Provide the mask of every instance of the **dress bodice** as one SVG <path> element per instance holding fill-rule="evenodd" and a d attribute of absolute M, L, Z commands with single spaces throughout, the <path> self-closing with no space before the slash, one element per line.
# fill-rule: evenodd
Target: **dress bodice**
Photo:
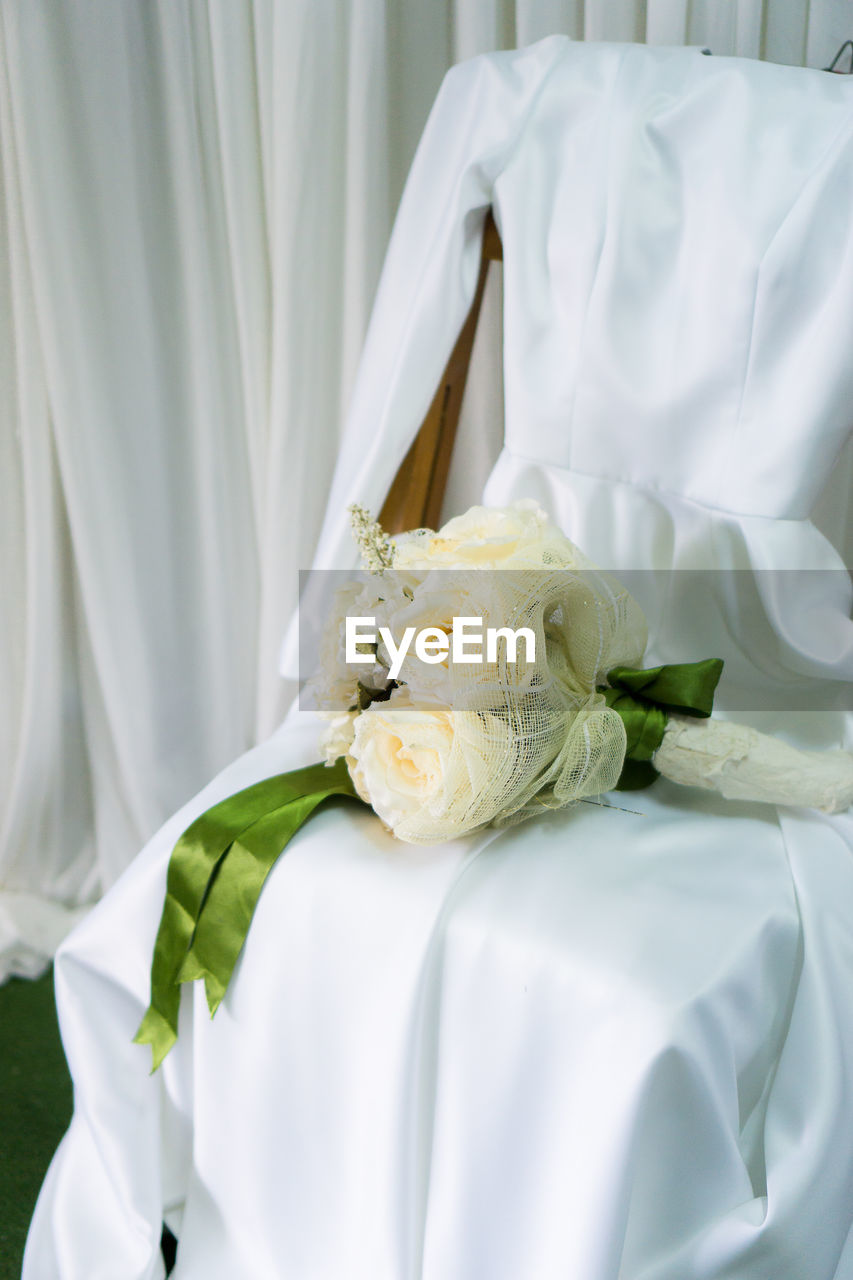
<path fill-rule="evenodd" d="M 853 422 L 853 226 L 848 215 L 853 184 L 853 84 L 823 73 L 732 58 L 706 57 L 696 50 L 583 44 L 553 36 L 525 50 L 485 55 L 452 69 L 444 81 L 418 150 L 398 214 L 361 363 L 317 559 L 320 568 L 347 568 L 355 561 L 345 508 L 354 500 L 377 510 L 425 412 L 474 294 L 484 213 L 492 206 L 503 237 L 505 448 L 484 492 L 487 503 L 536 496 L 591 558 L 611 569 L 829 570 L 827 612 L 804 628 L 799 583 L 764 577 L 757 585 L 788 670 L 853 678 L 853 628 L 844 562 L 808 519 Z M 726 603 L 716 615 L 723 634 L 738 628 Z"/>
<path fill-rule="evenodd" d="M 500 72 L 509 81 L 530 74 L 523 59 L 541 65 L 539 87 L 520 132 L 494 183 L 494 203 L 504 243 L 506 443 L 513 453 L 585 473 L 683 495 L 706 505 L 746 515 L 807 517 L 853 418 L 853 280 L 853 239 L 848 213 L 853 186 L 853 87 L 841 77 L 731 58 L 704 57 L 695 50 L 579 45 L 557 37 L 522 55 L 506 56 Z M 485 79 L 496 73 L 494 59 L 478 73 Z"/>

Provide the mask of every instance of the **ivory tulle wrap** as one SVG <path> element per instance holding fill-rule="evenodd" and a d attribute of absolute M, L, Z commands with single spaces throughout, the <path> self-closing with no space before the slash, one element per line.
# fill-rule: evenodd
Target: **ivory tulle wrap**
<path fill-rule="evenodd" d="M 46 1179 L 29 1238 L 24 1280 L 158 1280 L 161 1213 L 181 1236 L 176 1280 L 473 1280 L 849 1280 L 853 1274 L 853 817 L 751 804 L 660 781 L 616 811 L 591 803 L 425 849 L 394 841 L 368 811 L 332 807 L 303 828 L 269 877 L 230 990 L 212 1023 L 201 990 L 183 998 L 179 1042 L 156 1077 L 132 1037 L 147 1003 L 149 967 L 171 846 L 195 815 L 243 785 L 317 758 L 318 717 L 296 710 L 273 738 L 233 765 L 174 817 L 60 952 L 55 973 L 63 1037 L 75 1081 L 76 1116 Z M 484 209 L 493 203 L 504 244 L 506 442 L 482 497 L 491 506 L 534 497 L 594 562 L 613 572 L 659 569 L 636 594 L 650 625 L 649 662 L 683 661 L 718 652 L 728 661 L 717 701 L 722 713 L 815 751 L 853 747 L 847 699 L 853 666 L 850 581 L 841 555 L 810 521 L 826 483 L 849 485 L 847 438 L 853 401 L 853 99 L 847 78 L 673 50 L 575 44 L 555 37 L 521 52 L 490 55 L 452 71 L 439 96 L 403 198 L 361 366 L 318 560 L 320 567 L 353 568 L 346 505 L 359 500 L 377 511 L 436 386 L 475 289 Z M 802 588 L 779 571 L 805 572 L 815 599 L 804 609 Z M 714 571 L 706 588 L 681 569 Z"/>

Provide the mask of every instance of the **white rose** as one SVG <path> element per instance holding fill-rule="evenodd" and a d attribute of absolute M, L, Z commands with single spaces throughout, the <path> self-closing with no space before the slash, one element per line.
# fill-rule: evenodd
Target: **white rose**
<path fill-rule="evenodd" d="M 327 764 L 332 764 L 341 757 L 347 755 L 352 745 L 354 737 L 357 712 L 345 712 L 338 714 L 321 712 L 321 717 L 327 721 L 327 726 L 320 738 L 320 748 L 324 759 Z"/>
<path fill-rule="evenodd" d="M 409 687 L 412 698 L 439 702 L 459 709 L 467 704 L 487 709 L 486 693 L 490 690 L 498 707 L 503 705 L 507 688 L 522 689 L 541 671 L 547 649 L 537 597 L 544 594 L 545 583 L 558 577 L 552 570 L 531 570 L 524 573 L 484 572 L 478 569 L 449 571 L 442 568 L 424 573 L 420 584 L 407 596 L 397 592 L 382 608 L 379 621 L 390 630 L 398 650 L 407 630 L 417 633 L 429 629 L 447 637 L 448 652 L 442 657 L 437 651 L 434 661 L 421 661 L 413 641 L 401 663 L 398 680 Z M 505 646 L 498 661 L 488 661 L 486 633 L 489 627 L 529 628 L 535 632 L 534 647 L 540 663 L 528 661 L 530 655 L 527 640 L 521 639 L 515 661 L 507 665 Z M 460 646 L 467 658 L 453 659 L 454 619 L 480 620 L 468 623 Z M 383 664 L 392 665 L 388 648 L 381 640 L 377 651 Z"/>
<path fill-rule="evenodd" d="M 353 742 L 346 760 L 356 789 L 398 839 L 410 842 L 431 842 L 458 837 L 493 819 L 498 811 L 498 798 L 506 795 L 514 765 L 514 748 L 505 722 L 494 717 L 454 711 L 450 708 L 411 703 L 401 690 L 388 702 L 374 703 L 356 719 Z"/>
<path fill-rule="evenodd" d="M 393 565 L 398 569 L 455 568 L 523 569 L 544 566 L 583 568 L 589 565 L 587 559 L 550 519 L 545 511 L 534 500 L 520 500 L 504 508 L 472 507 L 466 513 L 450 520 L 437 532 L 423 530 L 397 539 Z"/>
<path fill-rule="evenodd" d="M 369 576 L 363 579 L 354 579 L 337 588 L 320 639 L 318 669 L 307 682 L 305 705 L 336 714 L 348 711 L 357 701 L 359 683 L 370 689 L 384 689 L 388 682 L 388 671 L 373 653 L 365 651 L 363 662 L 346 663 L 346 617 L 373 616 L 385 604 L 380 594 L 382 579 Z"/>

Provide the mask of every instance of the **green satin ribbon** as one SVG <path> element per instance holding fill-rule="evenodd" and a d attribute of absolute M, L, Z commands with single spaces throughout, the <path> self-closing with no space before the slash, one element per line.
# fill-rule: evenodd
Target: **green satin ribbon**
<path fill-rule="evenodd" d="M 213 1016 L 225 993 L 248 930 L 265 879 L 287 843 L 319 805 L 334 795 L 358 798 L 342 758 L 331 766 L 318 764 L 265 779 L 218 803 L 196 819 L 177 841 L 170 858 L 165 901 L 152 959 L 150 1003 L 134 1039 L 136 1043 L 152 1045 L 152 1070 L 156 1070 L 177 1039 L 180 984 L 203 977 L 209 1009 Z"/>
<path fill-rule="evenodd" d="M 616 789 L 631 790 L 647 787 L 659 776 L 650 759 L 660 745 L 671 713 L 707 718 L 711 714 L 714 694 L 724 665 L 721 659 L 707 659 L 694 663 L 665 665 L 647 669 L 616 667 L 606 674 L 608 686 L 602 689 L 608 706 L 617 711 L 626 727 L 627 745 L 625 761 Z"/>

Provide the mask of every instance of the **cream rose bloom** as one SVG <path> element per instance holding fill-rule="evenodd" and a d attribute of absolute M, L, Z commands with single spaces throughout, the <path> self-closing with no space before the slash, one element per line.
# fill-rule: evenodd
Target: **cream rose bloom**
<path fill-rule="evenodd" d="M 433 802 L 441 803 L 446 787 L 446 777 L 454 743 L 453 712 L 447 708 L 426 708 L 375 703 L 358 717 L 347 759 L 351 777 L 358 793 L 374 810 L 391 831 L 402 838 L 407 820 Z"/>
<path fill-rule="evenodd" d="M 590 696 L 581 706 L 569 709 L 543 733 L 542 727 L 525 716 L 523 709 L 510 717 L 413 702 L 401 688 L 387 702 L 375 703 L 355 718 L 353 740 L 345 759 L 356 790 L 397 838 L 410 843 L 432 843 L 467 835 L 489 824 L 516 821 L 546 807 L 559 807 L 582 796 L 610 789 L 616 783 L 624 756 L 625 738 L 623 723 L 598 694 Z"/>
<path fill-rule="evenodd" d="M 392 577 L 406 582 L 406 590 L 391 591 L 381 616 L 398 643 L 407 626 L 437 628 L 449 635 L 454 617 L 479 617 L 489 626 L 533 626 L 537 631 L 537 652 L 542 663 L 545 652 L 543 621 L 535 601 L 546 596 L 561 570 L 581 572 L 595 568 L 534 500 L 520 500 L 503 509 L 476 506 L 447 522 L 438 532 L 419 530 L 396 538 Z M 411 650 L 402 666 L 400 678 L 418 698 L 459 705 L 478 700 L 478 690 L 485 686 L 524 689 L 532 675 L 525 661 L 512 664 L 457 664 L 446 660 L 432 664 L 422 663 Z M 388 662 L 386 652 L 380 645 L 380 660 Z"/>
<path fill-rule="evenodd" d="M 382 690 L 388 685 L 388 669 L 370 653 L 365 653 L 363 662 L 347 663 L 345 648 L 345 623 L 347 616 L 371 616 L 392 605 L 386 598 L 388 582 L 383 578 L 366 575 L 345 583 L 336 590 L 322 633 L 319 650 L 319 665 L 306 684 L 306 704 L 333 715 L 350 710 L 357 701 L 359 683 L 369 689 Z"/>
<path fill-rule="evenodd" d="M 543 667 L 546 643 L 538 600 L 546 594 L 546 583 L 555 581 L 555 570 L 533 569 L 518 573 L 474 569 L 452 571 L 441 568 L 423 573 L 420 583 L 408 593 L 392 591 L 381 608 L 378 620 L 389 629 L 398 648 L 406 631 L 434 630 L 448 637 L 448 654 L 433 662 L 421 661 L 412 642 L 401 664 L 398 680 L 408 687 L 413 699 L 441 702 L 459 709 L 465 705 L 483 708 L 485 691 L 523 690 Z M 488 662 L 486 655 L 485 630 L 490 626 L 528 628 L 536 632 L 534 647 L 540 662 L 529 661 L 528 643 L 522 639 L 514 662 L 507 664 L 504 649 L 500 660 Z M 452 635 L 456 618 L 480 620 L 480 626 L 470 622 L 465 642 L 469 653 L 479 655 L 466 660 L 453 660 Z M 382 639 L 378 647 L 379 660 L 390 667 L 390 655 Z"/>
<path fill-rule="evenodd" d="M 590 562 L 550 519 L 535 500 L 523 499 L 503 508 L 473 507 L 463 514 L 448 521 L 439 531 L 423 530 L 399 537 L 395 542 L 394 568 L 415 570 L 435 568 L 454 569 L 484 568 L 491 569 L 521 569 L 548 566 L 579 569 L 590 567 Z"/>
<path fill-rule="evenodd" d="M 412 843 L 435 842 L 463 835 L 492 820 L 511 785 L 511 775 L 515 770 L 515 754 L 508 725 L 498 717 L 455 711 L 451 708 L 410 702 L 405 690 L 398 690 L 388 702 L 374 703 L 355 720 L 353 741 L 346 759 L 355 788 L 397 838 Z"/>

